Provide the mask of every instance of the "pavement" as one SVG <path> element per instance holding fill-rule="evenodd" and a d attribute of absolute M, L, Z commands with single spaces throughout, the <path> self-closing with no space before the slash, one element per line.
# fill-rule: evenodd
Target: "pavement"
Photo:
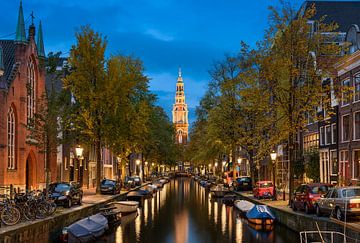
<path fill-rule="evenodd" d="M 128 190 L 121 190 L 120 194 L 112 195 L 97 195 L 96 193 L 96 189 L 94 188 L 90 188 L 92 189 L 83 189 L 83 196 L 82 205 L 74 205 L 73 207 L 69 208 L 65 208 L 61 206 L 59 206 L 54 214 L 44 219 L 37 219 L 33 221 L 21 221 L 18 223 L 12 226 L 7 226 L 0 223 L 0 235 L 8 231 L 15 230 L 17 229 L 34 223 L 34 221 L 37 222 L 45 221 L 50 218 L 54 219 L 58 216 L 63 214 L 67 214 L 77 210 L 81 210 L 83 208 L 88 207 L 95 204 L 100 204 L 109 201 L 114 200 L 120 196 L 122 195 L 126 195 L 129 191 Z M 141 186 L 133 188 L 130 191 L 135 190 L 148 184 L 150 183 L 143 183 Z"/>
<path fill-rule="evenodd" d="M 293 211 L 288 204 L 288 195 L 286 195 L 286 201 L 282 200 L 284 196 L 280 195 L 277 195 L 277 199 L 278 200 L 274 201 L 270 199 L 258 199 L 254 198 L 252 192 L 235 192 L 238 194 L 249 199 L 251 201 L 256 202 L 260 204 L 264 204 L 287 212 L 295 214 L 314 218 L 314 220 L 329 220 L 337 223 L 342 225 L 344 227 L 346 223 L 346 226 L 360 232 L 360 217 L 354 217 L 350 219 L 349 218 L 347 222 L 340 221 L 334 218 L 325 216 L 323 217 L 319 217 L 314 214 L 306 214 L 305 212 L 301 211 Z"/>

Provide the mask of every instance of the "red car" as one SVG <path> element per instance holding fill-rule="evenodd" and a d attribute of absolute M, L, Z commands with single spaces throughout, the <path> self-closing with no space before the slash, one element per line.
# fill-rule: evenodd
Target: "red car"
<path fill-rule="evenodd" d="M 259 199 L 262 198 L 272 198 L 274 195 L 274 187 L 272 182 L 270 181 L 259 181 L 256 183 L 256 187 L 253 189 L 253 193 L 254 197 Z"/>
<path fill-rule="evenodd" d="M 299 210 L 297 209 L 304 210 L 307 214 L 313 212 L 314 212 L 315 208 L 316 201 L 330 189 L 333 185 L 325 183 L 312 183 L 310 184 L 304 184 L 298 187 L 293 194 L 293 197 L 291 202 L 291 206 L 294 211 Z"/>

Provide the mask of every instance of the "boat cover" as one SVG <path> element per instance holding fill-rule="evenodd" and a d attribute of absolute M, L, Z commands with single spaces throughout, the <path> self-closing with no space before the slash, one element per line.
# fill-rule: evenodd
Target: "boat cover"
<path fill-rule="evenodd" d="M 78 221 L 74 223 L 67 228 L 69 236 L 69 242 L 87 242 L 95 239 L 103 234 L 108 228 L 108 221 L 104 215 L 100 214 L 96 214 L 91 216 L 84 219 Z"/>
<path fill-rule="evenodd" d="M 246 216 L 250 219 L 275 219 L 275 217 L 270 210 L 266 205 L 255 205 L 254 207 L 247 212 Z"/>
<path fill-rule="evenodd" d="M 236 200 L 234 203 L 235 207 L 236 207 L 241 211 L 245 213 L 252 209 L 252 208 L 256 205 L 248 201 L 244 200 Z"/>

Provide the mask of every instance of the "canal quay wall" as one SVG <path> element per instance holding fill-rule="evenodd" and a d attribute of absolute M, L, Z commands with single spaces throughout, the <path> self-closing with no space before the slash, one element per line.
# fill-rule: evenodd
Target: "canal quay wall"
<path fill-rule="evenodd" d="M 314 215 L 310 215 L 299 212 L 294 212 L 291 208 L 283 206 L 275 206 L 271 205 L 271 201 L 261 201 L 245 195 L 241 193 L 237 192 L 236 193 L 240 198 L 251 202 L 257 204 L 267 205 L 271 210 L 276 218 L 277 222 L 296 232 L 307 231 L 317 231 L 316 223 L 317 223 L 321 231 L 332 231 L 344 233 L 344 229 L 345 223 L 328 217 L 318 217 Z M 360 239 L 360 224 L 356 223 L 346 223 L 346 236 L 353 239 Z"/>
<path fill-rule="evenodd" d="M 0 243 L 7 243 L 30 242 L 42 243 L 49 242 L 58 242 L 63 228 L 81 219 L 92 215 L 98 213 L 100 208 L 113 201 L 124 199 L 126 195 L 130 192 L 138 189 L 148 184 L 150 184 L 146 183 L 129 191 L 122 193 L 118 195 L 111 196 L 105 200 L 99 200 L 92 203 L 84 203 L 79 207 L 75 207 L 64 211 L 59 214 L 48 217 L 44 219 L 32 221 L 27 221 L 19 223 L 13 226 L 0 227 Z"/>

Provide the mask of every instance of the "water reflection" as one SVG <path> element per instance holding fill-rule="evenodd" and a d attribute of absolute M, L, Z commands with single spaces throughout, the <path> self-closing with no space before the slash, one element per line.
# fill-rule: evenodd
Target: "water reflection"
<path fill-rule="evenodd" d="M 278 225 L 273 229 L 258 231 L 256 227 L 248 224 L 247 220 L 240 217 L 237 210 L 223 204 L 220 199 L 211 198 L 208 192 L 191 179 L 185 178 L 179 178 L 165 185 L 163 189 L 155 194 L 153 198 L 145 200 L 143 208 L 139 210 L 139 214 L 132 215 L 133 218 L 127 218 L 115 231 L 106 237 L 106 242 L 122 242 L 126 243 L 141 242 L 164 242 L 168 243 L 173 242 L 177 243 L 196 242 L 273 242 L 279 243 L 292 242 L 299 242 L 298 238 L 298 234 L 288 230 Z"/>

